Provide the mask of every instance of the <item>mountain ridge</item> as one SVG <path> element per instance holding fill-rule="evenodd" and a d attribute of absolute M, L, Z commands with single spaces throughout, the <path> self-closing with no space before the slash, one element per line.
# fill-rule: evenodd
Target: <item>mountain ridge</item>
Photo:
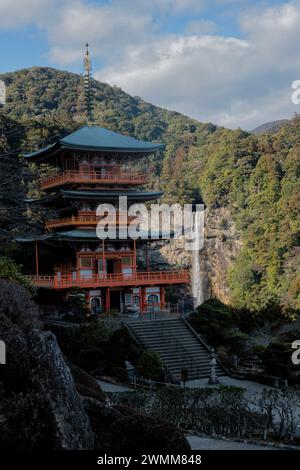
<path fill-rule="evenodd" d="M 158 152 L 148 160 L 149 188 L 154 189 L 162 188 L 165 192 L 163 202 L 192 203 L 204 202 L 211 215 L 215 209 L 225 208 L 234 222 L 242 240 L 241 251 L 230 250 L 230 238 L 226 229 L 227 221 L 215 220 L 219 231 L 224 226 L 222 241 L 229 257 L 225 264 L 230 267 L 218 277 L 226 279 L 230 290 L 230 302 L 240 308 L 246 308 L 255 312 L 261 311 L 275 304 L 286 310 L 300 309 L 300 193 L 300 120 L 297 116 L 273 134 L 255 135 L 240 129 L 232 130 L 216 126 L 212 123 L 202 123 L 176 112 L 157 107 L 107 84 L 93 80 L 95 124 L 142 140 L 165 143 L 167 150 Z M 1 120 L 4 127 L 6 122 L 22 129 L 15 140 L 1 136 L 2 151 L 32 151 L 49 144 L 75 130 L 85 123 L 83 76 L 50 68 L 34 67 L 0 75 L 7 85 L 7 106 Z M 221 258 L 219 251 L 209 254 L 216 259 Z M 2 172 L 9 179 L 8 169 L 3 165 Z M 218 250 L 222 250 L 222 244 L 218 244 Z M 17 220 L 14 231 L 18 231 Z"/>
<path fill-rule="evenodd" d="M 260 135 L 264 133 L 275 133 L 290 122 L 290 119 L 280 119 L 278 120 L 272 121 L 264 123 L 258 126 L 250 132 L 256 135 Z"/>

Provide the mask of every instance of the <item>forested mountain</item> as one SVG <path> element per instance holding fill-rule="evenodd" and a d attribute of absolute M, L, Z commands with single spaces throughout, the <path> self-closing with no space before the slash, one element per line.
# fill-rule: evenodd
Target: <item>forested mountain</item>
<path fill-rule="evenodd" d="M 265 123 L 259 126 L 252 130 L 252 133 L 259 135 L 265 133 L 275 133 L 281 129 L 281 127 L 282 127 L 289 123 L 289 119 L 280 119 L 282 120 L 278 120 Z"/>
<path fill-rule="evenodd" d="M 229 276 L 232 304 L 258 312 L 275 303 L 289 311 L 300 308 L 300 119 L 296 117 L 275 133 L 258 136 L 239 130 L 234 131 L 218 127 L 210 123 L 201 123 L 175 112 L 171 112 L 152 105 L 139 98 L 130 96 L 119 89 L 93 80 L 95 124 L 143 139 L 167 143 L 166 151 L 151 159 L 151 183 L 153 187 L 159 184 L 165 191 L 165 201 L 198 202 L 203 200 L 209 210 L 220 207 L 229 208 L 237 228 L 242 233 L 243 245 Z M 59 136 L 65 135 L 84 123 L 83 78 L 78 75 L 47 68 L 35 68 L 0 75 L 7 86 L 7 104 L 3 111 L 2 122 L 8 127 L 15 126 L 16 138 L 1 139 L 2 150 L 32 150 L 52 142 Z"/>

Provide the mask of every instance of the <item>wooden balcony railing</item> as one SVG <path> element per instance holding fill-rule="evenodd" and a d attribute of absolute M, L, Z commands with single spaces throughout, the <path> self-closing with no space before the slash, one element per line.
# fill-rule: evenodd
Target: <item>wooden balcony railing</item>
<path fill-rule="evenodd" d="M 30 275 L 26 276 L 28 280 L 30 280 L 32 283 L 34 285 L 37 287 L 49 288 L 53 288 L 54 286 L 54 276 L 48 275 Z"/>
<path fill-rule="evenodd" d="M 187 270 L 177 271 L 173 271 L 141 272 L 137 272 L 133 274 L 124 274 L 120 273 L 114 274 L 101 274 L 83 275 L 79 272 L 66 275 L 55 274 L 54 276 L 28 276 L 29 280 L 37 287 L 41 287 L 58 289 L 62 289 L 74 287 L 88 288 L 109 287 L 134 286 L 149 285 L 166 285 L 188 283 L 190 279 L 189 273 Z"/>
<path fill-rule="evenodd" d="M 77 216 L 73 216 L 66 218 L 57 219 L 46 222 L 45 227 L 47 229 L 53 229 L 62 227 L 67 226 L 95 226 L 99 223 L 105 224 L 108 222 L 113 223 L 115 222 L 117 226 L 127 226 L 131 221 L 136 218 L 132 216 L 127 216 L 126 212 L 125 214 L 116 213 L 116 218 L 105 216 L 104 220 L 94 214 L 80 214 L 80 212 Z"/>
<path fill-rule="evenodd" d="M 117 169 L 109 169 L 111 170 L 99 171 L 83 171 L 69 170 L 41 180 L 39 182 L 39 187 L 43 190 L 74 183 L 85 184 L 130 184 L 139 185 L 147 183 L 147 175 L 139 172 L 133 172 Z"/>

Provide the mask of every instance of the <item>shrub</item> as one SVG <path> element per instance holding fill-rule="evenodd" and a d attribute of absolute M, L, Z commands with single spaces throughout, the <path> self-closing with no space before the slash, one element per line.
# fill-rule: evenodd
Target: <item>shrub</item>
<path fill-rule="evenodd" d="M 290 344 L 286 343 L 274 342 L 268 346 L 262 356 L 262 358 L 266 368 L 266 372 L 270 374 L 283 377 L 287 377 L 293 365 L 292 366 L 291 358 L 292 352 Z"/>
<path fill-rule="evenodd" d="M 68 362 L 69 367 L 75 383 L 78 393 L 84 396 L 97 399 L 98 401 L 105 402 L 105 395 L 95 378 L 80 368 Z"/>
<path fill-rule="evenodd" d="M 159 381 L 163 379 L 164 375 L 164 367 L 159 355 L 157 352 L 148 350 L 149 351 L 143 351 L 137 362 L 137 370 L 139 374 L 148 379 Z"/>
<path fill-rule="evenodd" d="M 128 376 L 126 368 L 120 367 L 112 367 L 111 372 L 112 376 L 119 381 L 124 383 L 128 382 Z"/>
<path fill-rule="evenodd" d="M 71 311 L 73 318 L 74 316 L 74 322 L 75 320 L 79 321 L 85 318 L 88 312 L 85 299 L 85 291 L 79 288 L 72 288 L 69 293 L 68 298 L 66 302 L 66 308 L 67 308 L 70 313 Z M 66 318 L 67 316 L 66 315 L 64 319 L 68 320 L 71 318 Z"/>
<path fill-rule="evenodd" d="M 34 291 L 34 287 L 26 277 L 22 274 L 21 270 L 21 266 L 18 266 L 14 261 L 9 258 L 4 256 L 0 256 L 0 278 L 13 282 L 22 286 L 28 290 L 33 293 Z"/>
<path fill-rule="evenodd" d="M 49 325 L 49 329 L 55 333 L 59 344 L 65 356 L 73 363 L 85 370 L 101 375 L 110 375 L 122 381 L 127 381 L 127 372 L 125 366 L 125 361 L 128 360 L 132 363 L 136 363 L 140 350 L 132 337 L 124 327 L 120 327 L 119 323 L 114 322 L 114 324 L 108 319 L 100 319 L 88 325 L 78 327 L 76 326 L 67 328 L 55 325 Z"/>
<path fill-rule="evenodd" d="M 113 425 L 111 430 L 112 434 L 113 447 L 115 452 L 120 452 L 137 453 L 143 452 L 152 453 L 159 453 L 162 449 L 167 453 L 185 453 L 190 451 L 190 447 L 184 436 L 183 432 L 163 419 L 137 415 L 125 416 L 118 419 Z"/>
<path fill-rule="evenodd" d="M 266 348 L 266 346 L 261 344 L 254 344 L 252 347 L 252 353 L 257 355 L 260 356 L 265 352 Z"/>
<path fill-rule="evenodd" d="M 222 346 L 226 346 L 232 354 L 243 353 L 248 337 L 246 333 L 240 330 L 240 325 L 239 312 L 232 308 L 215 299 L 207 301 L 198 308 L 196 313 L 192 314 L 189 318 L 189 321 L 196 331 L 205 337 L 207 341 L 210 345 L 215 347 Z"/>

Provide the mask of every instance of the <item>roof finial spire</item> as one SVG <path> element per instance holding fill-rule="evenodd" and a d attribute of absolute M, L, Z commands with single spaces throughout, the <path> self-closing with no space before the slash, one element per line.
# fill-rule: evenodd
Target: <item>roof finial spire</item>
<path fill-rule="evenodd" d="M 87 123 L 93 121 L 93 93 L 91 81 L 91 63 L 89 51 L 89 46 L 87 42 L 86 45 L 86 50 L 84 60 L 84 71 L 85 69 L 84 78 L 84 83 L 85 99 L 86 115 Z"/>

